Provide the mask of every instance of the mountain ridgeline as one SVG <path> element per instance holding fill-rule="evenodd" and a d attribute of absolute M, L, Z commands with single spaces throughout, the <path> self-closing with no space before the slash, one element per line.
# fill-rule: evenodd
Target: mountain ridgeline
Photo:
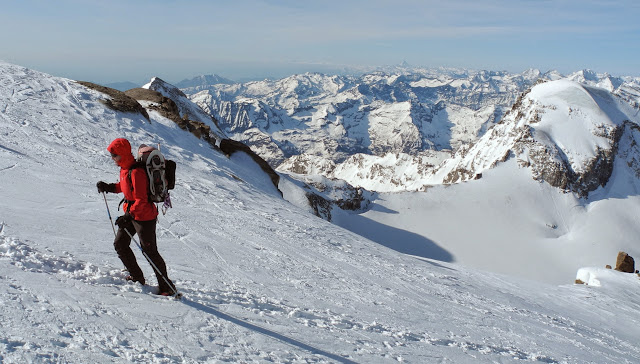
<path fill-rule="evenodd" d="M 221 129 L 231 138 L 243 142 L 281 172 L 299 174 L 318 174 L 331 179 L 342 179 L 353 185 L 380 192 L 423 190 L 434 184 L 455 183 L 481 177 L 483 171 L 511 157 L 517 157 L 522 166 L 530 168 L 533 178 L 584 196 L 608 180 L 622 138 L 635 140 L 638 108 L 640 104 L 640 78 L 615 77 L 586 70 L 565 76 L 555 72 L 540 73 L 537 69 L 515 74 L 504 72 L 455 70 L 444 69 L 434 70 L 399 68 L 392 71 L 376 72 L 360 76 L 333 76 L 311 73 L 296 75 L 281 80 L 235 83 L 211 75 L 181 82 L 183 92 L 217 121 Z M 553 138 L 572 140 L 562 128 L 579 128 L 582 144 L 573 145 Z M 624 154 L 633 161 L 640 159 L 625 149 Z"/>
<path fill-rule="evenodd" d="M 500 123 L 492 128 L 475 143 L 467 148 L 462 148 L 436 171 L 436 179 L 448 183 L 464 181 L 481 176 L 482 172 L 512 157 L 516 158 L 521 168 L 529 168 L 534 180 L 544 181 L 565 191 L 570 191 L 584 197 L 599 187 L 604 187 L 612 174 L 615 159 L 619 152 L 635 175 L 640 176 L 640 166 L 637 161 L 637 143 L 639 139 L 637 120 L 631 121 L 637 111 L 616 96 L 602 89 L 566 80 L 558 80 L 541 84 L 525 92 L 508 112 Z"/>

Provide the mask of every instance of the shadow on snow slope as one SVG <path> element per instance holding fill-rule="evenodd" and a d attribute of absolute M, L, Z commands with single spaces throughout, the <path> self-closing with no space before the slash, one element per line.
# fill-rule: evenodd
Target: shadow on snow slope
<path fill-rule="evenodd" d="M 448 251 L 438 245 L 433 241 L 421 235 L 383 224 L 363 216 L 354 214 L 344 221 L 335 221 L 336 224 L 350 231 L 398 252 L 422 258 L 426 258 L 450 263 L 455 262 L 454 256 Z"/>
<path fill-rule="evenodd" d="M 351 364 L 355 362 L 341 356 L 322 350 L 300 341 L 260 326 L 235 317 L 231 315 L 222 312 L 210 306 L 184 298 L 181 300 L 186 305 L 203 312 L 214 316 L 250 330 L 254 331 L 281 341 L 292 346 L 311 352 L 313 354 L 321 355 L 341 363 Z"/>

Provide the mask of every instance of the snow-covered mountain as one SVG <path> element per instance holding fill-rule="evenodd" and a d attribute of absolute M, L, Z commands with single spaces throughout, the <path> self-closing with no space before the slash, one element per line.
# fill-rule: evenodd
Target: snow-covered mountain
<path fill-rule="evenodd" d="M 463 148 L 452 158 L 445 161 L 437 170 L 435 183 L 453 183 L 478 178 L 484 171 L 513 156 L 523 166 L 529 168 L 534 179 L 547 182 L 551 185 L 586 196 L 592 191 L 607 184 L 612 173 L 614 162 L 619 153 L 626 156 L 628 167 L 632 169 L 633 175 L 640 176 L 639 154 L 636 145 L 638 138 L 639 111 L 606 90 L 566 80 L 559 80 L 537 85 L 521 97 L 498 125 L 489 130 L 479 141 L 468 148 Z M 622 137 L 625 143 L 620 144 Z"/>
<path fill-rule="evenodd" d="M 413 188 L 415 180 L 421 180 L 440 162 L 450 157 L 452 152 L 476 142 L 511 109 L 517 98 L 538 80 L 568 79 L 590 86 L 604 88 L 635 106 L 640 105 L 640 79 L 629 77 L 619 78 L 586 70 L 565 76 L 555 72 L 526 71 L 518 75 L 502 72 L 441 69 L 435 70 L 399 68 L 386 72 L 375 72 L 358 77 L 315 74 L 295 75 L 281 80 L 253 82 L 243 84 L 200 86 L 183 89 L 189 97 L 220 122 L 221 127 L 233 138 L 244 142 L 281 171 L 298 173 L 299 168 L 322 171 L 325 177 L 344 179 L 351 184 L 381 191 L 399 191 Z M 403 161 L 398 169 L 396 161 Z"/>
<path fill-rule="evenodd" d="M 211 85 L 222 84 L 232 84 L 237 83 L 231 80 L 225 78 L 218 75 L 203 75 L 192 78 L 184 80 L 177 83 L 174 85 L 178 88 L 187 88 L 192 90 L 203 89 L 208 89 Z"/>
<path fill-rule="evenodd" d="M 336 211 L 335 221 L 361 232 L 371 240 L 324 221 L 282 198 L 270 179 L 246 153 L 227 155 L 147 105 L 148 120 L 141 113 L 116 111 L 103 102 L 111 96 L 75 82 L 0 62 L 0 281 L 0 360 L 4 363 L 173 362 L 376 363 L 399 362 L 447 362 L 464 363 L 530 361 L 550 363 L 578 362 L 631 363 L 640 361 L 637 339 L 640 335 L 638 276 L 591 267 L 580 272 L 592 285 L 552 285 L 465 267 L 470 255 L 483 256 L 496 250 L 521 252 L 521 261 L 501 260 L 501 267 L 518 267 L 525 277 L 549 270 L 571 245 L 582 240 L 580 263 L 598 253 L 597 266 L 614 263 L 614 241 L 604 241 L 613 228 L 618 230 L 611 239 L 624 242 L 640 234 L 633 221 L 638 212 L 638 195 L 624 189 L 628 180 L 617 158 L 608 187 L 594 192 L 600 199 L 575 207 L 576 197 L 525 176 L 514 157 L 485 172 L 480 180 L 414 193 L 380 194 L 363 215 Z M 158 221 L 159 249 L 167 261 L 169 274 L 186 297 L 180 302 L 150 294 L 153 288 L 124 282 L 120 263 L 111 244 L 113 237 L 105 202 L 115 219 L 119 197 L 108 194 L 106 202 L 94 189 L 97 180 L 115 181 L 118 171 L 104 148 L 116 137 L 126 137 L 133 143 L 160 143 L 165 155 L 178 163 L 178 181 L 172 193 L 173 208 Z M 279 186 L 286 198 L 302 191 L 295 181 L 284 177 Z M 531 254 L 531 244 L 545 233 L 546 260 Z M 136 252 L 150 284 L 155 284 L 151 269 Z M 428 232 L 403 229 L 402 223 L 415 226 L 418 220 Z M 635 238 L 628 246 L 632 255 L 640 256 Z M 544 225 L 557 218 L 557 227 Z"/>
<path fill-rule="evenodd" d="M 236 139 L 248 142 L 258 153 L 277 166 L 285 159 L 303 153 L 321 156 L 337 164 L 357 153 L 380 155 L 402 152 L 412 154 L 425 150 L 451 149 L 475 139 L 504 112 L 503 108 L 510 106 L 520 92 L 532 84 L 539 75 L 533 72 L 517 75 L 487 71 L 476 73 L 435 73 L 426 71 L 401 74 L 372 73 L 360 77 L 313 74 L 296 75 L 280 80 L 228 85 L 212 85 L 203 91 L 201 87 L 182 89 L 197 103 L 221 122 L 226 132 Z"/>
<path fill-rule="evenodd" d="M 523 94 L 500 122 L 492 127 L 476 142 L 462 148 L 436 167 L 419 170 L 414 166 L 435 163 L 390 159 L 382 163 L 365 159 L 350 170 L 334 169 L 348 181 L 361 181 L 354 184 L 380 191 L 392 186 L 425 193 L 397 194 L 381 194 L 364 214 L 333 220 L 344 227 L 405 253 L 454 260 L 461 264 L 504 273 L 526 276 L 550 282 L 566 281 L 580 265 L 593 265 L 604 256 L 614 256 L 618 250 L 637 251 L 640 184 L 639 113 L 624 100 L 604 89 L 562 79 L 539 83 Z M 381 229 L 375 224 L 368 227 L 363 222 L 384 223 L 389 229 Z M 468 181 L 452 189 L 448 185 Z M 403 236 L 401 244 L 396 237 Z"/>

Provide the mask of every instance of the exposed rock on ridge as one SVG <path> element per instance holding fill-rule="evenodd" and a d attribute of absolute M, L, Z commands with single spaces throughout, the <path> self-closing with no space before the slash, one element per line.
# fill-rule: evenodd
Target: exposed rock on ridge
<path fill-rule="evenodd" d="M 318 175 L 300 175 L 295 174 L 283 177 L 298 181 L 298 185 L 304 190 L 304 195 L 310 208 L 315 215 L 331 222 L 337 210 L 349 211 L 358 213 L 363 212 L 368 208 L 374 194 L 362 188 L 355 187 L 341 180 L 331 179 Z"/>
<path fill-rule="evenodd" d="M 206 141 L 215 148 L 217 148 L 217 140 L 211 131 L 210 126 L 200 121 L 190 120 L 187 113 L 181 116 L 180 111 L 176 103 L 170 98 L 164 96 L 160 93 L 153 90 L 142 88 L 136 88 L 124 92 L 129 96 L 145 104 L 147 109 L 156 111 L 165 117 L 173 121 L 182 129 L 190 132 L 195 135 L 198 139 L 202 139 Z"/>
<path fill-rule="evenodd" d="M 612 173 L 615 159 L 625 130 L 631 131 L 636 124 L 629 121 L 630 112 L 625 113 L 621 110 L 630 110 L 629 106 L 608 92 L 569 81 L 560 80 L 539 85 L 525 92 L 505 116 L 502 122 L 491 129 L 471 147 L 462 149 L 450 160 L 444 163 L 435 173 L 443 183 L 455 183 L 472 179 L 499 163 L 516 157 L 520 166 L 530 169 L 533 178 L 584 197 L 599 187 L 606 185 Z"/>
<path fill-rule="evenodd" d="M 197 105 L 190 101 L 184 93 L 174 86 L 167 83 L 158 77 L 154 77 L 150 82 L 141 88 L 155 91 L 174 102 L 180 119 L 185 121 L 184 123 L 192 124 L 194 130 L 198 130 L 201 132 L 206 132 L 205 136 L 211 139 L 217 140 L 217 145 L 221 139 L 227 138 L 226 134 L 221 130 L 216 119 L 204 111 Z"/>
<path fill-rule="evenodd" d="M 140 113 L 149 121 L 149 116 L 145 108 L 141 105 L 133 98 L 118 90 L 93 83 L 84 81 L 75 81 L 78 83 L 88 88 L 93 89 L 109 96 L 109 98 L 100 101 L 113 110 L 124 112 Z"/>
<path fill-rule="evenodd" d="M 280 177 L 266 161 L 254 152 L 246 145 L 240 142 L 229 139 L 223 139 L 220 143 L 220 149 L 228 156 L 230 156 L 237 152 L 243 152 L 250 156 L 270 178 L 273 184 L 277 189 Z M 281 195 L 283 193 L 280 191 Z"/>

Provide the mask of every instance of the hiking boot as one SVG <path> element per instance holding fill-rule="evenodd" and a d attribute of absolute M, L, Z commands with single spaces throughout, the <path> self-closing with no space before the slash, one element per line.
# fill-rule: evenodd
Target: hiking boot
<path fill-rule="evenodd" d="M 170 291 L 171 292 L 165 291 L 159 291 L 157 294 L 161 296 L 169 297 L 173 297 L 179 300 L 180 298 L 181 300 L 183 296 L 181 292 L 176 292 Z"/>
<path fill-rule="evenodd" d="M 137 282 L 138 282 L 143 285 L 145 285 L 145 279 L 143 278 L 134 278 L 133 276 L 129 275 L 124 278 L 128 281 Z"/>
<path fill-rule="evenodd" d="M 174 285 L 172 283 L 171 286 L 164 285 L 160 285 L 158 291 L 157 295 L 168 296 L 174 296 L 177 292 L 177 291 Z"/>

